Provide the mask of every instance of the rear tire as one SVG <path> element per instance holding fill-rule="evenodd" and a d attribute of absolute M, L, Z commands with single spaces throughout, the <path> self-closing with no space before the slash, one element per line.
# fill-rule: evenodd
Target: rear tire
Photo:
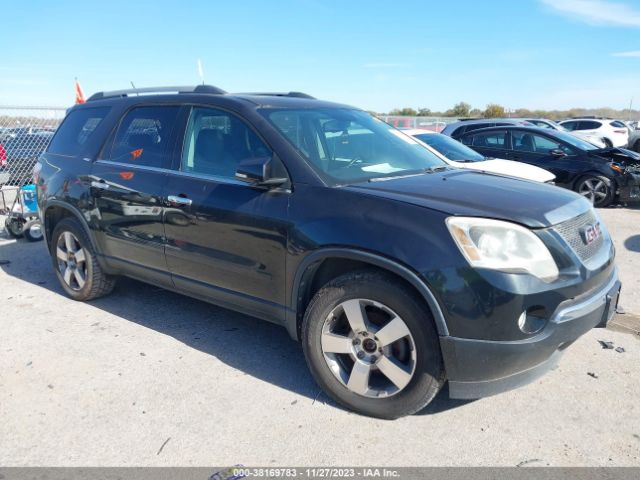
<path fill-rule="evenodd" d="M 444 371 L 438 336 L 431 313 L 418 296 L 395 278 L 379 272 L 364 270 L 343 275 L 329 282 L 316 293 L 306 311 L 302 325 L 302 339 L 304 354 L 313 377 L 328 395 L 341 405 L 360 414 L 386 419 L 394 419 L 417 412 L 430 403 L 444 383 Z"/>
<path fill-rule="evenodd" d="M 609 206 L 613 202 L 615 195 L 615 187 L 612 180 L 603 176 L 593 174 L 595 175 L 586 175 L 579 180 L 576 184 L 575 191 L 589 200 L 590 200 L 595 207 L 602 208 Z"/>
<path fill-rule="evenodd" d="M 83 227 L 75 218 L 65 218 L 56 225 L 52 235 L 50 249 L 53 264 L 57 277 L 66 293 L 74 300 L 87 301 L 109 294 L 115 286 L 115 277 L 105 274 L 98 262 L 90 241 Z"/>
<path fill-rule="evenodd" d="M 607 138 L 603 138 L 603 142 L 605 143 L 606 148 L 612 148 L 613 146 L 613 142 L 609 139 Z"/>

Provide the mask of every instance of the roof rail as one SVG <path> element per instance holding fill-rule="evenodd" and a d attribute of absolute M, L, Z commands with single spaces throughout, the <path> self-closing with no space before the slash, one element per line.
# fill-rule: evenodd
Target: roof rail
<path fill-rule="evenodd" d="M 98 92 L 89 97 L 88 101 L 98 100 L 107 98 L 120 97 L 124 97 L 143 94 L 166 93 L 199 93 L 220 94 L 224 94 L 227 92 L 215 86 L 207 85 L 198 85 L 196 86 L 183 86 L 161 87 L 153 87 L 126 89 L 121 90 Z"/>
<path fill-rule="evenodd" d="M 254 92 L 244 93 L 244 95 L 268 96 L 287 97 L 301 98 L 310 99 L 315 99 L 317 98 L 302 92 L 292 91 L 290 92 Z"/>

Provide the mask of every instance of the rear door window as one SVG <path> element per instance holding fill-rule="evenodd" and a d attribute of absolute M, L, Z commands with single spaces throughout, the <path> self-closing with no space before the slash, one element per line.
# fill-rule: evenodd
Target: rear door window
<path fill-rule="evenodd" d="M 111 107 L 98 107 L 96 108 L 85 108 L 72 111 L 65 119 L 57 131 L 49 145 L 48 152 L 58 154 L 73 156 L 81 153 L 84 146 L 109 111 Z"/>
<path fill-rule="evenodd" d="M 506 136 L 506 131 L 498 131 L 496 132 L 491 132 L 479 133 L 471 137 L 471 141 L 472 142 L 468 143 L 468 139 L 463 143 L 477 147 L 500 149 L 507 149 Z"/>
<path fill-rule="evenodd" d="M 574 121 L 566 121 L 568 122 L 563 122 L 561 125 L 565 128 L 570 131 L 576 130 L 577 125 L 578 127 L 578 122 Z"/>
<path fill-rule="evenodd" d="M 105 160 L 147 167 L 168 168 L 170 155 L 173 145 L 171 141 L 174 128 L 176 128 L 179 106 L 149 106 L 135 108 L 129 111 L 121 121 L 110 147 L 105 148 Z"/>

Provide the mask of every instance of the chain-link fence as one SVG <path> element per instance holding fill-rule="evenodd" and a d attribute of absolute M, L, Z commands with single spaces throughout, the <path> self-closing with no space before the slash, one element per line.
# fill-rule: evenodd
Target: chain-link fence
<path fill-rule="evenodd" d="M 32 177 L 32 170 L 38 158 L 48 145 L 56 129 L 65 115 L 65 108 L 39 107 L 6 107 L 0 106 L 0 187 L 18 187 L 31 183 Z"/>

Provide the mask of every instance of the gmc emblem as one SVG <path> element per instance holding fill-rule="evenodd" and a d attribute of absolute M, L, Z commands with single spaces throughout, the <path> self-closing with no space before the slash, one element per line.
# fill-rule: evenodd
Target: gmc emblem
<path fill-rule="evenodd" d="M 589 245 L 598 238 L 601 234 L 601 229 L 599 223 L 594 223 L 596 224 L 584 226 L 580 231 L 580 233 L 583 241 L 585 245 Z"/>

